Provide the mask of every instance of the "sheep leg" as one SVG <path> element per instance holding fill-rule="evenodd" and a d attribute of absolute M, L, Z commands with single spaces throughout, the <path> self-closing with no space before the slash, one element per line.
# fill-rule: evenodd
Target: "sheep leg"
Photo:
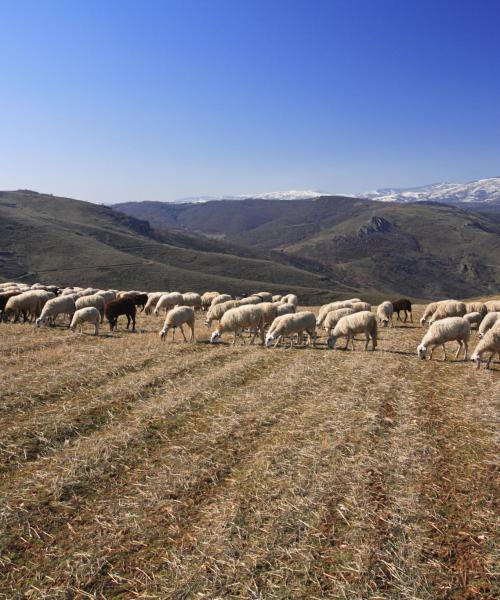
<path fill-rule="evenodd" d="M 410 315 L 410 319 L 411 323 L 413 323 L 413 319 L 412 312 L 410 309 L 409 313 Z"/>
<path fill-rule="evenodd" d="M 447 359 L 446 348 L 444 343 L 442 344 L 443 350 L 443 361 L 446 361 Z"/>
<path fill-rule="evenodd" d="M 257 335 L 257 330 L 255 330 L 254 329 L 253 334 L 251 338 L 250 345 L 253 345 L 256 337 Z"/>
<path fill-rule="evenodd" d="M 130 316 L 128 314 L 126 315 L 127 319 L 127 324 L 126 328 L 128 331 L 129 327 L 131 320 Z"/>
<path fill-rule="evenodd" d="M 464 361 L 467 361 L 468 357 L 468 344 L 464 339 L 463 343 L 465 350 Z"/>
<path fill-rule="evenodd" d="M 354 334 L 351 338 L 352 351 L 356 350 L 355 349 L 354 340 Z"/>
<path fill-rule="evenodd" d="M 368 349 L 369 342 L 370 338 L 369 334 L 366 334 L 365 351 L 369 350 Z"/>
<path fill-rule="evenodd" d="M 432 358 L 434 351 L 436 347 L 437 346 L 433 346 L 431 350 L 430 351 L 429 356 L 429 360 L 432 360 Z"/>
<path fill-rule="evenodd" d="M 349 338 L 349 336 L 347 336 L 346 339 L 346 344 L 344 348 L 344 350 L 348 350 Z"/>
<path fill-rule="evenodd" d="M 235 330 L 234 333 L 232 345 L 234 346 L 236 345 L 237 337 L 237 330 Z"/>
<path fill-rule="evenodd" d="M 187 342 L 187 339 L 184 333 L 183 327 L 182 323 L 180 326 L 180 330 L 183 336 L 184 341 Z"/>
<path fill-rule="evenodd" d="M 191 333 L 190 342 L 196 341 L 195 340 L 194 325 L 190 325 Z"/>
<path fill-rule="evenodd" d="M 458 344 L 458 348 L 456 353 L 455 355 L 455 359 L 457 359 L 459 355 L 460 351 L 462 348 L 462 342 L 461 340 L 457 340 Z"/>
<path fill-rule="evenodd" d="M 172 342 L 174 341 L 176 329 L 174 326 L 172 329 Z"/>
<path fill-rule="evenodd" d="M 276 348 L 280 342 L 282 338 L 282 335 L 279 335 L 273 347 Z"/>

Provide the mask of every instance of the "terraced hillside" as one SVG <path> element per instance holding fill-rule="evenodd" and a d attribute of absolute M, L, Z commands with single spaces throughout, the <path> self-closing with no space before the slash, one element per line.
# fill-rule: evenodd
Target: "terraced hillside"
<path fill-rule="evenodd" d="M 500 362 L 488 371 L 461 362 L 419 361 L 414 352 L 423 330 L 411 323 L 382 331 L 377 353 L 327 351 L 323 339 L 318 349 L 267 350 L 259 346 L 209 345 L 207 328 L 197 323 L 198 344 L 158 343 L 159 318 L 139 316 L 138 333 L 104 331 L 100 338 L 25 325 L 1 325 L 0 472 L 0 598 L 60 599 L 67 598 L 418 598 L 423 600 L 499 597 L 494 576 L 495 488 L 495 403 L 500 397 Z"/>

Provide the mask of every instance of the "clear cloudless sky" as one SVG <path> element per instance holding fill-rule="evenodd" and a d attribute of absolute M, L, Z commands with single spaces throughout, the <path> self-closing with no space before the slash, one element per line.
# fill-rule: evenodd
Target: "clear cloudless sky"
<path fill-rule="evenodd" d="M 378 187 L 419 185 L 439 181 L 463 181 L 500 175 L 500 0 L 0 0 L 0 189 L 27 188 L 99 202 L 174 199 L 187 196 L 249 193 L 293 189 L 354 193 Z"/>

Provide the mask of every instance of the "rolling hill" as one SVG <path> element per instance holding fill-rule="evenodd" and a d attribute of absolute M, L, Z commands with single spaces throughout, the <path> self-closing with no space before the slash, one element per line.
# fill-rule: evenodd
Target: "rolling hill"
<path fill-rule="evenodd" d="M 336 279 L 361 290 L 380 290 L 388 294 L 405 294 L 417 298 L 460 297 L 497 292 L 500 287 L 500 226 L 497 218 L 448 205 L 424 202 L 402 204 L 390 202 L 384 203 L 347 197 L 333 196 L 309 200 L 279 201 L 256 199 L 209 202 L 198 204 L 175 204 L 152 202 L 130 203 L 115 205 L 116 209 L 134 217 L 147 220 L 154 227 L 161 225 L 191 234 L 202 235 L 229 243 L 278 253 L 283 257 L 308 260 L 334 274 Z"/>
<path fill-rule="evenodd" d="M 0 192 L 0 280 L 43 281 L 65 284 L 95 285 L 105 287 L 152 289 L 176 289 L 201 291 L 214 288 L 234 293 L 249 292 L 259 289 L 266 289 L 277 292 L 296 288 L 307 301 L 329 299 L 333 291 L 340 295 L 352 295 L 352 291 L 341 282 L 334 280 L 330 272 L 317 273 L 292 265 L 293 260 L 274 260 L 264 251 L 232 248 L 228 245 L 200 237 L 194 237 L 160 227 L 154 231 L 147 221 L 136 219 L 105 206 L 23 190 L 12 192 Z"/>

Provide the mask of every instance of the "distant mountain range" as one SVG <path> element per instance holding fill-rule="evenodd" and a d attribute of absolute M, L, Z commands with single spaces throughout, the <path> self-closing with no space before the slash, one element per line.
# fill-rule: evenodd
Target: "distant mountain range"
<path fill-rule="evenodd" d="M 232 200 L 239 201 L 251 198 L 256 198 L 270 200 L 298 200 L 311 199 L 330 194 L 322 192 L 310 190 L 289 190 L 287 191 L 281 191 L 252 194 L 234 195 L 210 196 L 206 195 L 182 198 L 172 201 L 176 204 L 201 203 L 212 201 Z"/>
<path fill-rule="evenodd" d="M 428 201 L 451 204 L 465 203 L 474 204 L 500 203 L 500 177 L 495 177 L 464 183 L 437 183 L 418 187 L 406 188 L 384 188 L 360 193 L 352 196 L 377 201 L 407 203 L 411 202 Z M 199 196 L 183 198 L 173 201 L 174 204 L 203 203 L 213 201 L 231 200 L 238 201 L 254 198 L 269 200 L 304 200 L 327 196 L 338 195 L 314 190 L 290 190 L 252 194 L 213 196 Z M 340 194 L 345 197 L 351 194 Z"/>
<path fill-rule="evenodd" d="M 444 203 L 493 203 L 500 202 L 500 177 L 487 178 L 465 183 L 439 183 L 413 188 L 386 188 L 363 193 L 358 196 L 368 199 L 386 202 L 398 202 L 403 203 L 423 201 L 430 201 Z"/>

